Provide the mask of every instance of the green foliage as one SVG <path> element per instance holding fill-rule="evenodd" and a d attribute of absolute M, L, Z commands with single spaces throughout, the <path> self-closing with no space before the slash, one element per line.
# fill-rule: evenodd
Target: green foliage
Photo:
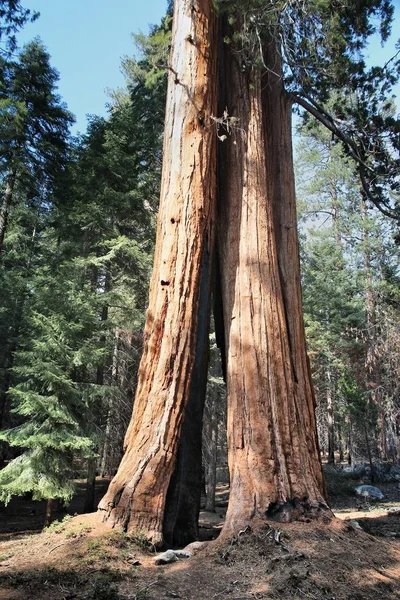
<path fill-rule="evenodd" d="M 34 500 L 48 499 L 58 497 L 68 501 L 72 498 L 74 487 L 71 482 L 73 475 L 71 468 L 72 455 L 67 456 L 65 452 L 48 449 L 45 453 L 39 449 L 27 452 L 11 461 L 0 473 L 0 483 L 1 487 L 0 500 L 7 504 L 14 495 L 23 495 L 28 492 L 32 492 Z"/>
<path fill-rule="evenodd" d="M 394 10 L 391 0 L 305 0 L 274 1 L 270 0 L 214 0 L 218 11 L 225 16 L 225 40 L 235 45 L 235 51 L 240 57 L 243 69 L 250 72 L 255 68 L 260 69 L 266 79 L 282 76 L 285 87 L 295 104 L 306 110 L 305 119 L 310 113 L 344 143 L 344 152 L 355 160 L 365 195 L 386 215 L 400 220 L 400 208 L 398 200 L 400 161 L 399 157 L 400 121 L 393 110 L 392 90 L 399 78 L 400 70 L 399 52 L 384 65 L 368 67 L 365 56 L 371 35 L 380 35 L 383 44 L 390 34 Z"/>
<path fill-rule="evenodd" d="M 66 524 L 72 519 L 71 515 L 65 515 L 63 519 L 59 520 L 55 520 L 47 527 L 47 531 L 50 531 L 56 533 L 60 533 L 64 531 L 65 529 Z"/>
<path fill-rule="evenodd" d="M 338 388 L 339 394 L 343 399 L 348 409 L 352 423 L 356 424 L 359 432 L 372 439 L 376 436 L 377 430 L 379 408 L 374 401 L 373 397 L 357 383 L 354 375 L 346 371 L 340 379 L 338 383 Z M 367 446 L 367 453 L 369 451 Z"/>
<path fill-rule="evenodd" d="M 297 176 L 302 244 L 301 248 L 304 314 L 308 343 L 317 395 L 321 440 L 325 435 L 328 398 L 333 407 L 333 415 L 336 431 L 340 431 L 342 445 L 345 437 L 352 436 L 352 451 L 357 451 L 359 459 L 366 456 L 366 429 L 373 452 L 376 456 L 379 429 L 390 438 L 391 452 L 396 455 L 396 435 L 392 429 L 398 404 L 398 391 L 391 386 L 398 373 L 398 354 L 394 321 L 394 307 L 390 306 L 392 286 L 387 287 L 387 273 L 397 273 L 399 266 L 398 256 L 393 244 L 392 223 L 374 214 L 364 200 L 354 169 L 339 143 L 335 142 L 313 119 L 299 129 L 300 139 L 297 149 Z"/>
<path fill-rule="evenodd" d="M 243 53 L 251 52 L 248 57 L 255 62 L 258 54 L 263 53 L 262 42 L 269 39 L 280 40 L 283 59 L 287 68 L 286 75 L 287 84 L 311 94 L 315 93 L 315 83 L 319 92 L 329 93 L 332 88 L 340 89 L 342 85 L 352 85 L 354 90 L 365 83 L 365 64 L 362 55 L 370 36 L 376 33 L 380 34 L 382 41 L 386 41 L 390 33 L 394 10 L 390 0 L 366 0 L 355 3 L 350 0 L 309 0 L 305 1 L 293 0 L 286 1 L 264 0 L 214 0 L 217 11 L 226 15 L 233 31 L 240 35 Z"/>
<path fill-rule="evenodd" d="M 154 545 L 150 542 L 146 533 L 140 530 L 134 530 L 129 533 L 129 540 L 143 551 L 149 550 L 154 552 Z"/>
<path fill-rule="evenodd" d="M 104 442 L 107 419 L 118 413 L 118 435 L 122 442 L 124 422 L 114 404 L 130 414 L 141 337 L 137 334 L 143 327 L 152 254 L 161 165 L 161 147 L 166 83 L 164 75 L 157 86 L 146 82 L 143 73 L 152 65 L 151 48 L 159 45 L 164 37 L 168 46 L 170 20 L 154 31 L 155 43 L 142 40 L 145 56 L 129 74 L 128 87 L 111 106 L 108 119 L 92 117 L 86 134 L 71 142 L 68 136 L 69 114 L 53 91 L 58 74 L 48 65 L 48 55 L 38 40 L 26 47 L 17 61 L 7 63 L 0 90 L 1 169 L 4 182 L 11 172 L 17 174 L 9 214 L 4 256 L 0 268 L 0 333 L 7 342 L 0 350 L 0 409 L 8 425 L 0 438 L 15 458 L 0 472 L 1 500 L 7 503 L 11 496 L 31 491 L 34 498 L 71 498 L 77 467 L 97 454 Z M 120 350 L 120 339 L 136 335 L 138 348 L 128 355 Z M 33 88 L 23 83 L 29 74 Z"/>
<path fill-rule="evenodd" d="M 16 40 L 15 33 L 24 26 L 27 22 L 36 20 L 39 16 L 38 12 L 27 9 L 22 7 L 20 0 L 0 0 L 0 54 L 7 54 L 15 51 L 16 47 Z"/>
<path fill-rule="evenodd" d="M 139 82 L 149 89 L 153 89 L 158 87 L 165 88 L 165 80 L 168 73 L 168 65 L 171 43 L 172 14 L 168 12 L 162 21 L 161 25 L 154 27 L 150 35 L 145 35 L 141 33 L 133 35 L 134 42 L 142 58 L 138 62 L 126 56 L 122 62 L 122 68 L 129 85 L 129 82 L 135 86 Z"/>
<path fill-rule="evenodd" d="M 59 78 L 58 73 L 50 64 L 50 58 L 41 40 L 37 39 L 25 46 L 18 56 L 18 60 L 2 60 L 2 74 L 0 81 L 0 175 L 5 178 L 12 172 L 16 173 L 19 187 L 32 198 L 40 198 L 44 187 L 48 192 L 54 187 L 55 179 L 64 167 L 68 152 L 69 127 L 74 119 L 56 93 L 57 82 Z"/>

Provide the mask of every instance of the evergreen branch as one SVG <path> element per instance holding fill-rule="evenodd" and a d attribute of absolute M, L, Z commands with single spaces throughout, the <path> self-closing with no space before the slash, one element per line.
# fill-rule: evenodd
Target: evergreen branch
<path fill-rule="evenodd" d="M 385 201 L 376 197 L 371 190 L 367 177 L 366 172 L 373 174 L 375 170 L 365 163 L 357 145 L 336 123 L 334 119 L 319 105 L 312 99 L 307 96 L 296 93 L 290 93 L 291 99 L 307 111 L 338 138 L 344 145 L 349 155 L 354 159 L 357 164 L 362 188 L 366 196 L 378 209 L 381 213 L 390 218 L 398 220 L 399 216 Z"/>

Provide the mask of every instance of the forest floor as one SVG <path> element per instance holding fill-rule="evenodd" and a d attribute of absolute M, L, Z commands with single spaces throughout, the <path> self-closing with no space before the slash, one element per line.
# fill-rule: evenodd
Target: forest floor
<path fill-rule="evenodd" d="M 185 600 L 385 600 L 400 599 L 400 490 L 397 483 L 378 484 L 386 498 L 369 506 L 355 496 L 353 488 L 361 482 L 330 468 L 326 474 L 331 505 L 337 518 L 311 522 L 285 524 L 265 523 L 244 531 L 233 538 L 202 543 L 191 558 L 163 566 L 155 566 L 153 554 L 147 550 L 143 539 L 131 539 L 102 523 L 98 514 L 67 516 L 44 531 L 40 531 L 44 516 L 45 504 L 17 498 L 6 508 L 0 508 L 0 599 L 5 600 Z M 205 540 L 216 537 L 222 525 L 229 492 L 227 486 L 221 485 L 218 492 L 216 513 L 200 513 L 201 538 Z M 79 513 L 83 506 L 83 483 L 69 510 Z M 98 480 L 96 493 L 101 497 L 107 485 L 106 480 Z"/>

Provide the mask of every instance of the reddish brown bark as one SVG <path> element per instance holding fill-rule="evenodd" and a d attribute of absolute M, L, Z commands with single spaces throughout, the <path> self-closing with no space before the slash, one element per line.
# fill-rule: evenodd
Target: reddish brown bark
<path fill-rule="evenodd" d="M 208 320 L 209 288 L 202 291 L 212 255 L 215 202 L 215 172 L 216 168 L 215 131 L 210 125 L 211 115 L 216 113 L 216 55 L 212 51 L 216 38 L 216 22 L 211 0 L 175 0 L 172 49 L 168 89 L 162 184 L 155 256 L 145 333 L 145 342 L 133 415 L 125 440 L 126 451 L 118 471 L 100 505 L 110 523 L 123 525 L 130 532 L 141 530 L 155 544 L 162 542 L 164 516 L 167 492 L 175 465 L 183 418 L 188 401 L 198 352 L 199 322 L 204 323 L 204 310 Z"/>
<path fill-rule="evenodd" d="M 270 74 L 261 75 L 257 68 L 244 73 L 240 58 L 231 46 L 225 48 L 224 71 L 228 112 L 239 119 L 236 131 L 224 144 L 220 163 L 219 242 L 227 370 L 228 414 L 228 442 L 231 489 L 225 532 L 236 530 L 255 518 L 289 519 L 299 517 L 305 513 L 313 515 L 327 508 L 316 430 L 314 398 L 306 349 L 302 312 L 290 124 L 291 107 L 284 94 L 280 78 Z M 277 54 L 266 59 L 273 60 L 273 71 L 280 67 Z"/>

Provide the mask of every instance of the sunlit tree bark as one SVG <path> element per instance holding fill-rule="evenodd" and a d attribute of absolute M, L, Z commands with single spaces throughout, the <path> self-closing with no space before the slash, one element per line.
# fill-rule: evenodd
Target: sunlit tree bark
<path fill-rule="evenodd" d="M 170 60 L 161 195 L 155 256 L 145 333 L 145 341 L 133 414 L 125 439 L 125 453 L 119 469 L 100 505 L 110 523 L 123 525 L 129 532 L 140 530 L 155 544 L 161 543 L 164 535 L 167 494 L 176 463 L 181 431 L 186 407 L 200 415 L 200 432 L 202 408 L 191 405 L 204 400 L 202 372 L 205 368 L 205 341 L 208 331 L 210 284 L 214 230 L 216 171 L 215 129 L 210 126 L 212 114 L 216 114 L 216 53 L 212 51 L 216 43 L 216 20 L 211 0 L 175 0 L 172 51 Z M 180 518 L 169 510 L 168 535 L 173 538 L 173 529 Z M 190 433 L 183 436 L 191 442 Z M 176 496 L 171 492 L 171 503 Z"/>
<path fill-rule="evenodd" d="M 224 58 L 225 101 L 229 114 L 238 119 L 237 126 L 225 142 L 221 155 L 219 174 L 219 247 L 227 370 L 228 420 L 228 443 L 231 490 L 225 532 L 236 531 L 256 518 L 285 520 L 318 514 L 327 507 L 316 431 L 314 399 L 306 348 L 301 301 L 300 278 L 290 125 L 291 105 L 284 92 L 279 74 L 279 56 L 272 43 L 265 55 L 271 69 L 263 73 L 256 68 L 244 70 L 238 54 L 231 46 L 225 47 Z"/>

